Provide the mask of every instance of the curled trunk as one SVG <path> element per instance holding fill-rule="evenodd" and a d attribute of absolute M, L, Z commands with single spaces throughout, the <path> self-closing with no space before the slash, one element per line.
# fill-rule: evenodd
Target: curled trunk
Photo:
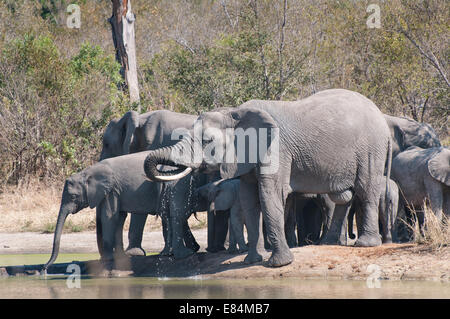
<path fill-rule="evenodd" d="M 150 180 L 160 182 L 164 182 L 177 180 L 182 178 L 189 174 L 193 169 L 177 163 L 171 158 L 172 151 L 176 148 L 178 144 L 175 145 L 170 147 L 164 147 L 156 150 L 150 151 L 144 162 L 144 170 L 146 175 Z M 178 168 L 171 170 L 162 170 L 158 169 L 157 165 L 166 165 L 173 166 Z"/>

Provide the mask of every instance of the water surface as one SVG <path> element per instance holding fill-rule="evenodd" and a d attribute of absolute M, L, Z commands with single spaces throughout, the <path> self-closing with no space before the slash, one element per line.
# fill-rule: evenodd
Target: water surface
<path fill-rule="evenodd" d="M 364 281 L 322 280 L 308 280 L 291 278 L 281 279 L 209 279 L 205 276 L 200 276 L 189 278 L 164 278 L 142 277 L 112 278 L 93 278 L 83 275 L 79 280 L 79 288 L 74 288 L 72 277 L 62 275 L 45 277 L 38 276 L 8 277 L 0 279 L 0 298 L 25 298 L 29 299 L 42 298 L 126 298 L 182 298 L 234 299 L 247 298 L 287 298 L 339 298 L 443 298 L 450 299 L 450 283 L 446 283 L 427 281 L 380 281 L 380 288 L 373 288 Z M 0 266 L 43 264 L 48 260 L 50 254 L 24 254 L 20 255 L 0 255 Z M 99 259 L 99 254 L 60 254 L 56 263 Z"/>
<path fill-rule="evenodd" d="M 206 279 L 201 277 L 178 279 L 140 277 L 122 278 L 81 278 L 79 288 L 69 288 L 68 281 L 75 283 L 67 276 L 54 276 L 45 278 L 37 276 L 32 277 L 13 277 L 0 279 L 0 298 L 50 298 L 54 299 L 67 298 L 126 298 L 140 299 L 161 298 L 205 298 L 210 299 L 217 298 L 221 299 L 260 298 L 356 298 L 450 298 L 450 283 L 419 281 L 381 281 L 381 288 L 369 288 L 365 281 L 340 281 L 288 279 L 251 280 L 229 279 L 224 280 Z"/>

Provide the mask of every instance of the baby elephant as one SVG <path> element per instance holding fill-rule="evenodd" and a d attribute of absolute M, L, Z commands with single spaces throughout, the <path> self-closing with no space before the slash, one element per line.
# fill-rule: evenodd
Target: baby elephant
<path fill-rule="evenodd" d="M 381 191 L 378 209 L 379 213 L 379 226 L 382 239 L 382 243 L 392 243 L 393 239 L 396 240 L 395 227 L 395 223 L 397 218 L 399 201 L 399 190 L 397 184 L 390 178 L 387 193 L 386 190 L 386 185 L 383 183 L 382 191 Z M 353 217 L 356 212 L 357 228 L 359 233 L 361 223 L 358 218 L 358 213 L 361 209 L 360 202 L 356 199 L 353 204 L 348 217 L 348 226 L 349 236 L 352 240 L 356 237 L 353 232 Z"/>
<path fill-rule="evenodd" d="M 126 216 L 125 212 L 145 214 L 161 214 L 163 225 L 163 232 L 165 240 L 165 252 L 169 251 L 171 246 L 168 223 L 168 214 L 160 205 L 163 195 L 161 191 L 161 184 L 149 181 L 145 176 L 143 163 L 149 152 L 141 152 L 103 160 L 72 176 L 66 180 L 63 191 L 60 209 L 55 230 L 53 248 L 51 258 L 44 267 L 44 271 L 56 260 L 59 249 L 61 236 L 65 220 L 69 214 L 74 214 L 87 207 L 96 208 L 97 234 L 97 242 L 100 254 L 107 269 L 111 269 L 115 253 L 120 255 L 124 254 L 123 249 L 122 236 L 123 226 Z M 183 226 L 186 244 L 194 249 L 198 245 L 192 235 L 186 222 Z"/>
<path fill-rule="evenodd" d="M 409 207 L 417 209 L 421 209 L 425 200 L 428 199 L 432 210 L 437 217 L 441 219 L 443 213 L 450 216 L 450 149 L 443 147 L 439 147 L 424 149 L 417 147 L 411 147 L 406 150 L 394 158 L 392 162 L 392 177 L 399 185 L 401 196 L 401 200 Z"/>
<path fill-rule="evenodd" d="M 244 222 L 243 211 L 242 213 L 239 197 L 239 191 L 240 183 L 239 179 L 232 179 L 228 180 L 221 180 L 209 183 L 197 189 L 198 204 L 202 206 L 202 210 L 206 210 L 208 207 L 212 212 L 230 210 L 230 225 L 229 246 L 228 251 L 241 253 L 247 251 L 248 249 L 244 239 L 243 228 Z"/>

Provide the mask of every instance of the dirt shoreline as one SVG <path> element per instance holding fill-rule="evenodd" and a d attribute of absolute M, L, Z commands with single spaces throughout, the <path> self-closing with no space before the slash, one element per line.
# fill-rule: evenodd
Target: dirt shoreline
<path fill-rule="evenodd" d="M 313 246 L 299 247 L 291 249 L 295 259 L 292 264 L 279 268 L 268 268 L 264 262 L 248 265 L 244 263 L 245 254 L 233 255 L 226 252 L 214 253 L 205 253 L 206 237 L 206 229 L 194 230 L 194 234 L 201 247 L 199 253 L 181 260 L 174 260 L 173 258 L 156 256 L 136 257 L 121 263 L 119 270 L 113 274 L 119 276 L 142 276 L 175 277 L 204 276 L 210 278 L 241 278 L 239 279 L 293 277 L 297 278 L 318 279 L 366 280 L 370 275 L 376 275 L 385 280 L 428 280 L 450 282 L 450 247 L 444 247 L 436 252 L 422 245 L 412 244 L 391 244 L 368 248 L 333 246 Z M 30 253 L 51 254 L 53 235 L 34 233 L 0 233 L 0 254 L 19 254 Z M 97 252 L 95 232 L 73 233 L 63 234 L 61 242 L 61 253 L 82 253 Z M 148 253 L 161 251 L 163 242 L 161 231 L 144 233 L 143 247 Z M 3 267 L 0 271 L 3 275 L 37 274 L 38 267 L 30 265 L 26 267 Z M 98 261 L 79 262 L 85 274 L 99 275 L 100 269 Z M 51 273 L 64 273 L 65 264 L 56 264 Z M 123 243 L 127 243 L 125 235 Z"/>

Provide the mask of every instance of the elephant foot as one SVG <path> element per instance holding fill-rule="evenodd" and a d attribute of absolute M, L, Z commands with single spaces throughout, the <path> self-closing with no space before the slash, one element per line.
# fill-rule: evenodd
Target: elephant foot
<path fill-rule="evenodd" d="M 191 244 L 186 244 L 186 247 L 194 251 L 195 252 L 196 252 L 200 249 L 200 245 L 196 242 L 195 241 Z"/>
<path fill-rule="evenodd" d="M 246 245 L 239 245 L 238 253 L 243 253 L 248 251 L 248 246 Z"/>
<path fill-rule="evenodd" d="M 260 262 L 264 259 L 262 257 L 259 253 L 247 253 L 249 254 L 245 257 L 244 262 L 246 264 L 251 264 L 255 263 Z"/>
<path fill-rule="evenodd" d="M 131 248 L 128 248 L 125 253 L 129 256 L 146 256 L 146 254 L 145 250 L 140 247 L 135 247 Z"/>
<path fill-rule="evenodd" d="M 182 259 L 194 254 L 195 254 L 195 252 L 188 248 L 184 247 L 182 248 L 174 249 L 174 258 L 177 259 Z"/>
<path fill-rule="evenodd" d="M 382 243 L 385 244 L 389 244 L 393 242 L 392 238 L 391 236 L 387 236 L 382 238 Z"/>
<path fill-rule="evenodd" d="M 368 235 L 370 234 L 362 234 L 357 240 L 355 243 L 355 246 L 358 247 L 371 247 L 380 246 L 382 243 L 381 236 L 378 234 Z"/>
<path fill-rule="evenodd" d="M 172 254 L 172 253 L 169 247 L 165 246 L 163 250 L 160 253 L 161 256 L 171 256 Z"/>
<path fill-rule="evenodd" d="M 96 277 L 105 278 L 111 278 L 112 276 L 112 268 L 111 270 L 103 269 L 97 273 L 96 276 Z"/>
<path fill-rule="evenodd" d="M 327 234 L 320 240 L 319 244 L 322 245 L 337 245 L 346 246 L 347 244 L 347 240 L 346 236 L 341 236 L 338 234 L 333 234 L 329 232 L 327 232 Z"/>
<path fill-rule="evenodd" d="M 276 252 L 278 253 L 273 252 L 272 255 L 267 262 L 267 266 L 272 267 L 281 267 L 290 264 L 294 259 L 293 254 L 289 251 L 291 250 L 288 250 L 284 252 Z"/>
<path fill-rule="evenodd" d="M 214 253 L 226 250 L 227 249 L 223 246 L 216 246 L 214 247 L 210 247 L 206 248 L 206 251 L 212 253 Z"/>

